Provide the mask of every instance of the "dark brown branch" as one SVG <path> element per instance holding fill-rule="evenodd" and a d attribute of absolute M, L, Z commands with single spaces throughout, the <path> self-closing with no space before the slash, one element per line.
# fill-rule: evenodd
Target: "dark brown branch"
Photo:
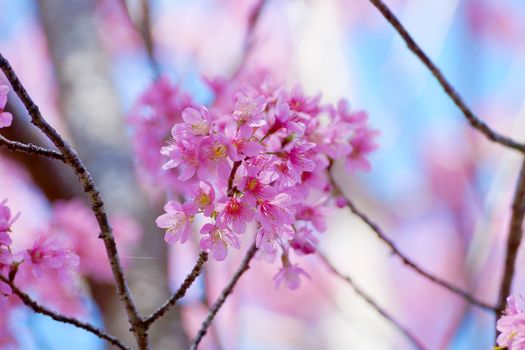
<path fill-rule="evenodd" d="M 505 308 L 507 298 L 510 294 L 515 270 L 515 266 L 516 260 L 523 235 L 523 223 L 525 215 L 525 158 L 522 162 L 520 173 L 517 182 L 512 207 L 512 214 L 507 241 L 505 262 L 502 280 L 500 287 L 496 312 L 497 316 L 497 320 L 501 316 Z"/>
<path fill-rule="evenodd" d="M 493 130 L 484 122 L 477 117 L 474 113 L 466 104 L 458 93 L 440 70 L 417 44 L 412 37 L 398 19 L 384 2 L 380 0 L 369 0 L 380 12 L 384 17 L 394 28 L 400 35 L 408 47 L 428 69 L 437 80 L 447 94 L 464 115 L 471 126 L 483 134 L 487 138 L 492 141 L 513 149 L 520 151 L 521 153 L 525 153 L 525 144 L 519 143 L 508 137 L 500 134 Z"/>
<path fill-rule="evenodd" d="M 363 290 L 354 283 L 354 282 L 350 277 L 343 274 L 338 270 L 334 266 L 327 258 L 327 257 L 319 251 L 319 255 L 321 259 L 332 273 L 343 280 L 350 285 L 350 286 L 355 292 L 359 296 L 370 306 L 375 310 L 388 321 L 396 328 L 400 331 L 413 343 L 416 348 L 420 350 L 424 350 L 425 348 L 415 336 L 408 330 L 402 325 L 391 315 L 385 310 Z"/>
<path fill-rule="evenodd" d="M 348 197 L 345 196 L 346 204 L 350 211 L 361 219 L 365 224 L 369 226 L 379 239 L 385 243 L 391 250 L 393 254 L 400 258 L 403 263 L 417 273 L 432 282 L 443 287 L 453 293 L 461 297 L 468 302 L 481 308 L 491 311 L 495 311 L 496 308 L 484 302 L 479 300 L 469 293 L 436 276 L 425 270 L 412 260 L 405 255 L 390 238 L 388 238 L 378 225 L 374 222 L 364 213 L 357 208 Z M 330 178 L 335 191 L 343 196 L 344 194 L 331 175 Z"/>
<path fill-rule="evenodd" d="M 146 329 L 150 327 L 153 323 L 167 313 L 171 307 L 175 305 L 178 300 L 184 297 L 187 291 L 202 271 L 203 266 L 208 258 L 208 253 L 202 251 L 199 256 L 198 260 L 195 265 L 191 271 L 187 276 L 179 288 L 173 296 L 154 312 L 151 315 L 144 319 L 144 325 Z"/>
<path fill-rule="evenodd" d="M 198 346 L 214 319 L 216 315 L 230 294 L 232 293 L 235 286 L 239 280 L 242 275 L 249 269 L 249 263 L 253 258 L 257 250 L 256 244 L 254 242 L 247 252 L 242 261 L 240 266 L 222 292 L 218 299 L 216 300 L 207 316 L 203 322 L 200 329 L 190 345 L 190 350 L 196 350 Z"/>
<path fill-rule="evenodd" d="M 22 302 L 36 313 L 42 314 L 51 318 L 56 321 L 72 325 L 85 330 L 121 349 L 126 350 L 131 350 L 128 346 L 124 345 L 121 341 L 111 335 L 108 334 L 102 330 L 90 324 L 71 317 L 67 317 L 61 314 L 55 312 L 40 304 L 34 300 L 27 294 L 23 292 L 11 281 L 6 277 L 0 274 L 0 281 L 9 285 L 13 293 L 19 297 Z"/>
<path fill-rule="evenodd" d="M 230 197 L 234 195 L 235 189 L 233 186 L 233 182 L 235 178 L 236 173 L 238 169 L 242 162 L 243 161 L 238 161 L 234 162 L 230 175 L 228 179 L 228 184 L 227 195 Z"/>
<path fill-rule="evenodd" d="M 131 329 L 136 339 L 140 349 L 148 349 L 147 336 L 140 317 L 133 301 L 125 278 L 113 235 L 112 229 L 109 223 L 102 198 L 94 183 L 90 174 L 74 150 L 42 116 L 37 105 L 33 101 L 29 95 L 8 61 L 4 56 L 0 54 L 0 68 L 8 79 L 14 91 L 22 102 L 31 118 L 31 123 L 41 130 L 54 144 L 64 157 L 64 162 L 71 167 L 78 178 L 86 195 L 91 203 L 91 207 L 101 231 L 100 236 L 104 243 L 115 281 L 118 294 L 125 307 L 131 325 Z"/>
<path fill-rule="evenodd" d="M 36 155 L 59 160 L 64 162 L 64 158 L 62 154 L 54 150 L 49 149 L 34 145 L 30 143 L 26 144 L 19 142 L 10 140 L 0 135 L 0 146 L 6 147 L 9 151 L 26 153 L 32 155 Z"/>

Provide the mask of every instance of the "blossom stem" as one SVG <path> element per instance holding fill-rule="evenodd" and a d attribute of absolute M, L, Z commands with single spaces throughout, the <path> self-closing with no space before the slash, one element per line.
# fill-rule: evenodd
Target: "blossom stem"
<path fill-rule="evenodd" d="M 174 293 L 172 297 L 165 302 L 165 303 L 149 316 L 144 319 L 144 324 L 146 328 L 149 328 L 153 323 L 159 319 L 169 311 L 176 303 L 180 299 L 184 297 L 187 291 L 202 271 L 204 265 L 208 258 L 208 252 L 201 252 L 199 256 L 198 260 L 195 265 L 191 271 L 187 276 L 178 290 Z"/>
<path fill-rule="evenodd" d="M 13 293 L 19 297 L 19 298 L 24 304 L 35 312 L 49 317 L 56 321 L 69 324 L 87 331 L 117 347 L 124 350 L 131 350 L 128 346 L 124 345 L 120 340 L 100 329 L 86 322 L 81 321 L 77 319 L 65 316 L 57 313 L 40 304 L 34 300 L 27 294 L 23 292 L 16 286 L 12 280 L 0 274 L 0 281 L 9 285 Z"/>
<path fill-rule="evenodd" d="M 221 293 L 219 297 L 215 302 L 211 308 L 207 316 L 203 322 L 197 334 L 193 340 L 190 346 L 190 350 L 196 350 L 199 344 L 203 338 L 206 334 L 208 329 L 213 321 L 218 312 L 228 297 L 232 293 L 235 286 L 243 274 L 249 269 L 249 265 L 251 261 L 255 255 L 257 248 L 255 242 L 250 246 L 247 252 L 242 261 L 239 267 L 231 279 Z"/>
<path fill-rule="evenodd" d="M 388 321 L 396 328 L 404 334 L 414 345 L 418 350 L 424 350 L 425 348 L 417 338 L 408 330 L 402 325 L 390 314 L 385 310 L 369 295 L 365 291 L 355 284 L 353 280 L 348 276 L 343 274 L 338 270 L 334 266 L 328 259 L 325 255 L 320 252 L 318 252 L 321 259 L 330 271 L 335 275 L 346 282 L 355 292 L 359 296 L 370 306 L 375 310 Z"/>
<path fill-rule="evenodd" d="M 466 104 L 462 98 L 452 85 L 446 78 L 441 71 L 418 45 L 406 29 L 395 15 L 385 3 L 381 0 L 369 0 L 379 11 L 383 16 L 393 27 L 397 31 L 408 47 L 427 68 L 436 79 L 447 94 L 461 111 L 471 126 L 485 136 L 489 140 L 520 152 L 525 154 L 525 144 L 516 141 L 495 131 L 487 125 L 484 121 L 480 120 Z"/>
<path fill-rule="evenodd" d="M 330 175 L 330 180 L 336 193 L 345 197 L 347 208 L 355 215 L 359 217 L 376 235 L 383 242 L 390 248 L 393 254 L 399 257 L 404 264 L 420 275 L 432 282 L 440 286 L 461 297 L 468 302 L 483 309 L 490 311 L 495 311 L 496 307 L 479 300 L 468 292 L 428 272 L 411 259 L 404 254 L 391 239 L 387 237 L 380 227 L 368 217 L 365 213 L 358 209 L 355 205 L 342 191 L 336 182 L 332 175 Z"/>
<path fill-rule="evenodd" d="M 38 107 L 31 98 L 7 59 L 0 53 L 0 68 L 8 79 L 13 89 L 25 107 L 31 119 L 31 123 L 41 130 L 53 143 L 64 157 L 64 163 L 70 166 L 78 178 L 86 195 L 91 203 L 91 208 L 96 218 L 101 232 L 99 237 L 103 240 L 116 285 L 118 294 L 126 310 L 132 331 L 135 337 L 140 350 L 145 350 L 149 348 L 148 344 L 147 335 L 141 318 L 136 308 L 127 283 L 119 257 L 111 226 L 108 219 L 103 200 L 97 188 L 96 188 L 91 175 L 78 156 L 76 152 L 48 122 L 43 117 Z"/>
<path fill-rule="evenodd" d="M 58 159 L 56 160 L 64 161 L 64 157 L 61 153 L 54 150 L 34 145 L 30 143 L 26 144 L 19 142 L 10 140 L 0 135 L 0 146 L 5 146 L 9 151 L 20 152 L 25 153 L 33 155 L 37 155 L 53 159 Z"/>
<path fill-rule="evenodd" d="M 523 235 L 523 223 L 525 215 L 525 159 L 523 159 L 513 198 L 512 207 L 512 213 L 507 241 L 505 263 L 503 271 L 503 277 L 501 281 L 496 312 L 496 319 L 499 319 L 505 308 L 507 298 L 510 294 L 515 271 L 515 266 L 516 260 Z"/>
<path fill-rule="evenodd" d="M 230 175 L 228 179 L 228 186 L 227 195 L 230 197 L 232 197 L 234 193 L 234 191 L 233 182 L 237 171 L 242 162 L 243 161 L 238 161 L 234 162 Z"/>

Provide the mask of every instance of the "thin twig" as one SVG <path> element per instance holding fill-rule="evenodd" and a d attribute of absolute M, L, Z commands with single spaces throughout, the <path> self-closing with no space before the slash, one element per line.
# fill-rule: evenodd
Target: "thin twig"
<path fill-rule="evenodd" d="M 428 69 L 437 80 L 447 94 L 464 115 L 472 127 L 480 132 L 487 138 L 492 141 L 513 149 L 520 151 L 521 153 L 525 153 L 525 144 L 516 141 L 506 136 L 500 134 L 492 129 L 484 122 L 477 117 L 472 110 L 468 107 L 459 94 L 445 77 L 441 71 L 418 45 L 402 24 L 386 4 L 379 0 L 369 0 L 379 11 L 383 16 L 394 28 L 400 35 L 408 47 Z"/>
<path fill-rule="evenodd" d="M 8 284 L 15 295 L 17 295 L 24 304 L 35 312 L 49 317 L 59 322 L 66 323 L 85 330 L 121 349 L 125 350 L 129 350 L 130 348 L 122 343 L 120 340 L 100 329 L 94 326 L 89 323 L 57 313 L 40 304 L 34 300 L 27 294 L 23 292 L 8 278 L 0 274 L 0 280 L 4 283 Z"/>
<path fill-rule="evenodd" d="M 149 316 L 144 319 L 144 324 L 147 329 L 156 321 L 169 311 L 170 308 L 175 305 L 178 300 L 184 297 L 187 291 L 191 286 L 196 279 L 200 274 L 204 265 L 208 258 L 208 252 L 201 252 L 199 256 L 198 260 L 195 265 L 191 271 L 187 276 L 178 290 L 174 293 L 172 297 L 165 302 L 165 303 Z"/>
<path fill-rule="evenodd" d="M 501 316 L 505 308 L 507 298 L 510 294 L 515 270 L 515 266 L 516 260 L 523 235 L 523 223 L 525 215 L 525 158 L 522 162 L 521 168 L 517 182 L 512 205 L 512 214 L 507 241 L 505 262 L 503 274 L 499 292 L 497 308 L 496 311 L 497 319 Z"/>
<path fill-rule="evenodd" d="M 343 274 L 338 270 L 334 266 L 328 259 L 325 255 L 320 252 L 319 251 L 319 255 L 321 259 L 332 273 L 343 280 L 348 283 L 358 296 L 359 296 L 370 306 L 374 309 L 382 316 L 388 321 L 396 328 L 400 331 L 413 343 L 416 348 L 420 350 L 424 350 L 425 348 L 415 336 L 408 330 L 402 325 L 391 315 L 385 310 L 363 290 L 355 284 L 353 280 L 348 276 Z"/>
<path fill-rule="evenodd" d="M 363 212 L 359 210 L 349 198 L 345 196 L 346 205 L 350 211 L 361 219 L 366 224 L 371 228 L 378 238 L 385 243 L 391 250 L 393 254 L 399 257 L 404 264 L 425 278 L 434 283 L 441 286 L 472 304 L 484 309 L 491 311 L 495 311 L 495 307 L 477 299 L 476 297 L 456 286 L 426 271 L 415 262 L 406 256 L 396 245 L 390 238 L 388 238 L 378 225 L 374 222 Z M 344 196 L 344 194 L 341 189 L 331 175 L 330 176 L 331 182 L 336 192 Z"/>
<path fill-rule="evenodd" d="M 91 208 L 96 218 L 101 232 L 99 237 L 103 240 L 115 281 L 118 295 L 125 307 L 131 327 L 131 330 L 136 338 L 139 349 L 148 349 L 147 334 L 143 326 L 142 321 L 137 311 L 126 281 L 118 254 L 112 230 L 105 209 L 103 200 L 93 181 L 92 177 L 74 150 L 44 118 L 40 112 L 38 107 L 33 101 L 29 95 L 10 64 L 0 53 L 0 68 L 8 79 L 13 89 L 18 96 L 28 112 L 31 118 L 31 123 L 41 130 L 54 144 L 64 157 L 64 162 L 71 167 L 81 183 L 83 189 L 91 204 Z"/>
<path fill-rule="evenodd" d="M 211 308 L 211 304 L 209 294 L 209 284 L 210 280 L 209 265 L 208 266 L 204 266 L 202 274 L 203 280 L 203 285 L 202 287 L 203 291 L 202 302 L 203 306 L 208 310 Z M 210 328 L 210 336 L 213 341 L 215 350 L 222 350 L 221 340 L 219 334 L 217 330 L 217 326 L 212 325 Z"/>
<path fill-rule="evenodd" d="M 193 340 L 190 346 L 190 350 L 196 350 L 198 346 L 202 339 L 205 335 L 216 315 L 226 300 L 228 296 L 232 293 L 235 286 L 239 280 L 242 275 L 249 269 L 249 264 L 255 255 L 257 249 L 255 241 L 248 250 L 241 263 L 238 269 L 235 273 L 232 278 L 223 290 L 220 295 L 211 308 L 207 316 L 203 322 L 196 336 Z"/>
<path fill-rule="evenodd" d="M 234 71 L 232 75 L 232 79 L 237 78 L 240 74 L 245 66 L 249 56 L 251 54 L 256 41 L 254 36 L 255 30 L 260 20 L 263 11 L 265 6 L 270 0 L 259 0 L 252 8 L 249 14 L 247 26 L 243 42 L 243 49 L 241 58 Z"/>
<path fill-rule="evenodd" d="M 55 159 L 62 161 L 64 161 L 64 157 L 61 153 L 54 150 L 34 145 L 30 143 L 26 144 L 19 142 L 10 140 L 0 135 L 0 146 L 6 147 L 9 150 L 15 152 L 20 152 L 29 154 L 34 155 L 43 156 L 48 158 Z"/>

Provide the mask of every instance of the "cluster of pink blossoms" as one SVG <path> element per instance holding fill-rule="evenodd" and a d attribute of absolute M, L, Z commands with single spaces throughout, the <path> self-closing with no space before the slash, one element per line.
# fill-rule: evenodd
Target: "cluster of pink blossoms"
<path fill-rule="evenodd" d="M 497 343 L 502 349 L 513 350 L 525 350 L 525 311 L 523 308 L 523 299 L 521 299 L 519 303 L 513 296 L 507 298 L 507 306 L 503 316 L 497 321 L 497 329 L 500 333 L 497 339 Z"/>
<path fill-rule="evenodd" d="M 10 126 L 12 122 L 12 116 L 9 112 L 5 112 L 4 109 L 7 102 L 7 95 L 9 90 L 8 86 L 5 85 L 0 82 L 0 128 L 2 128 Z"/>
<path fill-rule="evenodd" d="M 14 252 L 11 227 L 19 215 L 13 216 L 5 201 L 0 204 L 0 274 L 5 277 L 14 276 L 14 283 L 23 291 L 36 294 L 39 300 L 52 305 L 67 314 L 78 314 L 84 311 L 80 282 L 82 277 L 104 283 L 112 283 L 112 277 L 103 243 L 98 237 L 99 230 L 95 218 L 89 208 L 76 199 L 68 202 L 57 202 L 54 206 L 50 222 L 35 232 L 31 233 L 32 243 L 28 248 Z M 140 232 L 136 223 L 128 218 L 119 217 L 111 219 L 119 250 L 125 255 L 129 254 L 139 237 Z M 18 297 L 13 295 L 9 286 L 0 280 L 0 325 L 8 325 L 12 312 L 21 305 Z M 0 328 L 0 347 L 14 344 L 15 340 L 8 326 Z"/>
<path fill-rule="evenodd" d="M 229 247 L 240 248 L 240 237 L 249 227 L 256 231 L 255 240 L 260 253 L 269 261 L 274 261 L 277 256 L 281 257 L 282 267 L 274 279 L 277 286 L 283 284 L 293 290 L 300 285 L 299 276 L 308 274 L 301 268 L 291 262 L 290 251 L 302 256 L 316 252 L 317 234 L 326 230 L 326 217 L 337 203 L 332 193 L 329 171 L 333 161 L 344 160 L 348 171 L 371 169 L 367 156 L 377 147 L 374 142 L 375 132 L 368 127 L 366 112 L 351 112 L 348 103 L 343 100 L 336 105 L 321 105 L 321 96 L 306 96 L 300 87 L 290 89 L 274 84 L 264 75 L 242 82 L 216 80 L 209 83 L 215 94 L 215 101 L 209 108 L 193 106 L 183 109 L 178 121 L 171 127 L 171 140 L 160 150 L 165 159 L 163 170 L 177 181 L 165 185 L 172 199 L 176 193 L 183 201 L 170 200 L 164 207 L 165 213 L 157 219 L 157 226 L 166 229 L 165 240 L 170 244 L 189 241 L 193 229 L 198 229 L 201 235 L 200 246 L 203 251 L 210 251 L 215 260 L 225 260 Z M 144 125 L 160 125 L 159 121 L 153 121 L 147 116 L 137 130 L 137 117 L 133 121 L 136 131 L 135 139 L 145 140 Z M 156 128 L 148 142 L 153 146 L 166 139 L 167 130 Z M 150 157 L 150 150 L 141 149 L 142 158 Z"/>

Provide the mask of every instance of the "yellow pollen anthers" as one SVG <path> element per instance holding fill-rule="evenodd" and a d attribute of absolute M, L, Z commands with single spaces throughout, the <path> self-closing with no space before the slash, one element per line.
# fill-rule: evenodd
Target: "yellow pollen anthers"
<path fill-rule="evenodd" d="M 217 159 L 221 159 L 225 157 L 227 152 L 226 146 L 225 146 L 221 144 L 217 144 L 213 146 L 212 151 L 212 159 L 217 160 Z"/>
<path fill-rule="evenodd" d="M 209 126 L 204 122 L 200 122 L 191 125 L 193 130 L 195 134 L 201 135 L 205 135 L 209 133 Z"/>
<path fill-rule="evenodd" d="M 201 207 L 206 207 L 211 204 L 211 200 L 210 196 L 204 193 L 201 193 L 197 199 L 198 205 Z"/>
<path fill-rule="evenodd" d="M 248 190 L 252 191 L 257 188 L 258 183 L 257 179 L 254 178 L 250 180 L 247 185 Z"/>
<path fill-rule="evenodd" d="M 238 105 L 238 109 L 235 113 L 243 120 L 251 116 L 255 111 L 257 106 L 255 102 L 246 100 L 241 102 Z"/>
<path fill-rule="evenodd" d="M 230 204 L 229 209 L 229 211 L 233 213 L 239 211 L 240 207 L 239 203 L 238 203 L 234 201 Z"/>
<path fill-rule="evenodd" d="M 178 231 L 186 225 L 186 216 L 182 213 L 177 213 L 173 215 L 173 220 L 174 224 L 170 227 L 169 227 L 167 231 L 170 232 L 176 232 Z M 191 223 L 191 219 L 190 217 L 190 221 Z"/>

